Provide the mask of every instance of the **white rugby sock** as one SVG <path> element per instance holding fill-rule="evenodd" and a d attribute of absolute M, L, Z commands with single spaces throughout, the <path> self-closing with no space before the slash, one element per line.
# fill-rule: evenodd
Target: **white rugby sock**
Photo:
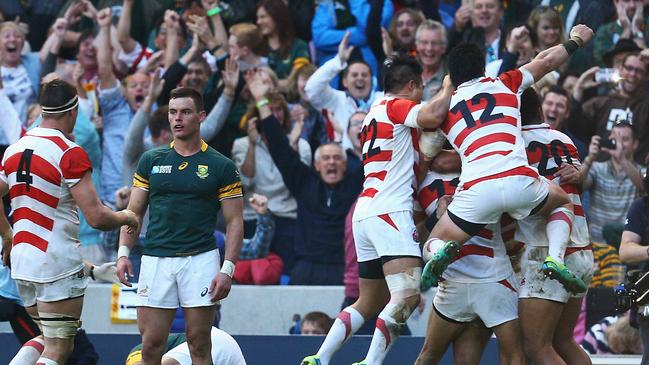
<path fill-rule="evenodd" d="M 548 238 L 549 248 L 548 252 L 549 256 L 562 263 L 564 262 L 565 251 L 570 239 L 570 235 L 574 218 L 574 214 L 571 209 L 564 207 L 559 207 L 551 212 L 548 218 L 546 229 L 546 233 Z"/>
<path fill-rule="evenodd" d="M 40 357 L 37 361 L 35 365 L 59 365 L 58 362 L 55 361 L 44 357 Z"/>
<path fill-rule="evenodd" d="M 42 353 L 44 349 L 44 342 L 42 338 L 36 337 L 23 345 L 13 359 L 10 361 L 9 365 L 34 365 L 37 361 Z"/>
<path fill-rule="evenodd" d="M 337 350 L 355 333 L 360 329 L 365 322 L 365 320 L 361 314 L 355 309 L 350 306 L 341 311 L 331 328 L 317 354 L 319 357 L 322 365 L 327 365 Z"/>
<path fill-rule="evenodd" d="M 377 365 L 382 364 L 388 352 L 400 334 L 401 329 L 406 323 L 398 323 L 392 314 L 402 311 L 397 310 L 397 305 L 389 302 L 384 309 L 379 315 L 376 323 L 376 327 L 365 361 L 368 364 Z"/>

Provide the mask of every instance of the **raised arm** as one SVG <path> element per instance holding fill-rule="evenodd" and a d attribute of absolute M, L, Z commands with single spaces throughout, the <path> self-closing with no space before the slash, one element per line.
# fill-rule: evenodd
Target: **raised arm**
<path fill-rule="evenodd" d="M 228 39 L 228 35 L 221 16 L 221 11 L 216 11 L 215 8 L 221 9 L 219 0 L 203 0 L 201 1 L 203 8 L 207 11 L 207 16 L 214 32 L 214 38 L 220 47 L 215 53 L 212 47 L 211 49 L 213 54 L 217 57 L 227 53 Z"/>
<path fill-rule="evenodd" d="M 172 10 L 166 10 L 164 17 L 164 21 L 163 25 L 166 29 L 167 33 L 166 40 L 166 47 L 164 57 L 164 67 L 167 69 L 178 60 L 179 55 L 179 51 L 178 37 L 181 37 L 180 19 L 179 14 Z"/>
<path fill-rule="evenodd" d="M 222 79 L 224 82 L 225 87 L 223 92 L 215 105 L 202 123 L 200 128 L 201 136 L 204 140 L 209 141 L 213 139 L 216 134 L 220 132 L 225 123 L 234 99 L 236 87 L 239 81 L 239 67 L 237 62 L 230 58 L 225 61 L 225 69 L 222 73 Z"/>
<path fill-rule="evenodd" d="M 535 80 L 539 80 L 546 74 L 556 69 L 564 63 L 578 48 L 583 46 L 593 38 L 593 31 L 588 27 L 582 24 L 580 24 L 573 27 L 570 33 L 570 40 L 560 45 L 557 45 L 539 53 L 531 62 L 521 67 L 523 69 L 529 71 Z"/>
<path fill-rule="evenodd" d="M 110 39 L 111 17 L 112 17 L 111 8 L 104 8 L 97 13 L 97 22 L 100 28 L 98 36 L 97 55 L 99 79 L 101 89 L 107 89 L 115 87 L 117 81 L 112 69 L 112 49 Z"/>
<path fill-rule="evenodd" d="M 122 12 L 118 22 L 117 29 L 117 39 L 123 50 L 126 53 L 132 52 L 136 45 L 136 41 L 130 36 L 133 8 L 134 0 L 124 0 L 122 7 Z"/>
<path fill-rule="evenodd" d="M 340 43 L 337 56 L 327 62 L 317 69 L 313 75 L 308 80 L 305 86 L 305 91 L 312 105 L 317 109 L 332 109 L 337 103 L 336 98 L 346 98 L 345 92 L 333 89 L 330 84 L 331 80 L 335 78 L 347 65 L 347 62 L 355 46 L 347 46 L 351 34 L 347 32 Z"/>

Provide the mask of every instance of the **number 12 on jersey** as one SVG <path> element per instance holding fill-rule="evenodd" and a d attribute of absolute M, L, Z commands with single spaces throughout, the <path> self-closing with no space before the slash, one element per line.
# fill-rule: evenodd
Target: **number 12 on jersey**
<path fill-rule="evenodd" d="M 463 100 L 458 103 L 449 111 L 454 114 L 460 113 L 466 124 L 469 129 L 476 127 L 477 123 L 486 123 L 503 118 L 503 114 L 501 113 L 492 114 L 496 104 L 496 99 L 494 95 L 487 93 L 479 93 L 469 100 Z M 482 113 L 477 121 L 473 118 L 472 109 L 479 110 L 484 102 L 485 105 Z"/>

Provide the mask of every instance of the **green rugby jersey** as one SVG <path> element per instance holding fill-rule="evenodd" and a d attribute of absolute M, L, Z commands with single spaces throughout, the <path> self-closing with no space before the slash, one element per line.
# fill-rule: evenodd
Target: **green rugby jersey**
<path fill-rule="evenodd" d="M 239 174 L 233 162 L 202 141 L 201 151 L 191 156 L 185 157 L 177 153 L 172 144 L 145 152 L 140 159 L 134 176 L 133 187 L 149 190 L 149 215 L 150 221 L 145 239 L 144 254 L 152 256 L 165 257 L 194 255 L 214 249 L 216 244 L 213 234 L 216 226 L 217 215 L 222 199 L 242 197 L 243 193 Z"/>

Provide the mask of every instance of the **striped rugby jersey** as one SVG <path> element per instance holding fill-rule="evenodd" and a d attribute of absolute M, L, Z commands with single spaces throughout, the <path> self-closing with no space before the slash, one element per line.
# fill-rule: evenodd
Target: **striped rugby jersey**
<path fill-rule="evenodd" d="M 82 148 L 71 141 L 59 130 L 39 127 L 30 131 L 14 144 L 8 147 L 2 160 L 0 178 L 8 184 L 11 201 L 14 226 L 13 248 L 11 254 L 12 278 L 41 283 L 51 282 L 71 275 L 82 269 L 83 265 L 80 252 L 78 234 L 79 224 L 77 206 L 69 190 L 92 168 L 88 155 Z"/>
<path fill-rule="evenodd" d="M 568 195 L 573 205 L 574 216 L 568 247 L 584 247 L 590 245 L 590 239 L 587 222 L 580 198 L 581 190 L 578 184 L 561 184 L 559 177 L 554 175 L 562 163 L 567 163 L 579 168 L 580 162 L 577 150 L 572 140 L 562 132 L 552 129 L 546 124 L 522 126 L 522 133 L 526 146 L 527 157 L 530 165 L 538 170 L 539 174 L 554 183 L 559 185 Z M 531 216 L 519 221 L 519 230 L 516 235 L 519 240 L 534 246 L 548 246 L 548 241 L 546 233 L 547 217 L 542 217 Z"/>
<path fill-rule="evenodd" d="M 504 73 L 495 79 L 487 77 L 477 78 L 459 85 L 457 90 L 453 93 L 447 118 L 441 127 L 444 134 L 462 159 L 462 170 L 460 187 L 469 186 L 490 176 L 513 170 L 512 175 L 518 174 L 516 168 L 528 165 L 525 151 L 525 147 L 521 134 L 520 109 L 520 96 L 525 89 L 534 83 L 532 75 L 528 71 L 517 69 Z"/>
<path fill-rule="evenodd" d="M 386 96 L 376 101 L 372 106 L 364 121 L 361 134 L 362 154 L 365 177 L 363 188 L 354 212 L 353 220 L 357 221 L 369 217 L 399 211 L 412 211 L 416 182 L 416 168 L 418 160 L 418 126 L 416 121 L 421 105 L 409 100 Z"/>
<path fill-rule="evenodd" d="M 457 282 L 473 283 L 505 281 L 504 285 L 509 286 L 505 279 L 514 273 L 504 243 L 513 238 L 515 226 L 513 220 L 505 214 L 499 223 L 487 225 L 461 247 L 459 256 L 453 262 L 443 273 L 443 278 Z M 434 171 L 429 171 L 419 187 L 418 201 L 421 208 L 425 211 L 427 216 L 435 215 L 439 198 L 445 195 L 453 195 L 459 183 L 459 174 L 441 174 Z"/>

